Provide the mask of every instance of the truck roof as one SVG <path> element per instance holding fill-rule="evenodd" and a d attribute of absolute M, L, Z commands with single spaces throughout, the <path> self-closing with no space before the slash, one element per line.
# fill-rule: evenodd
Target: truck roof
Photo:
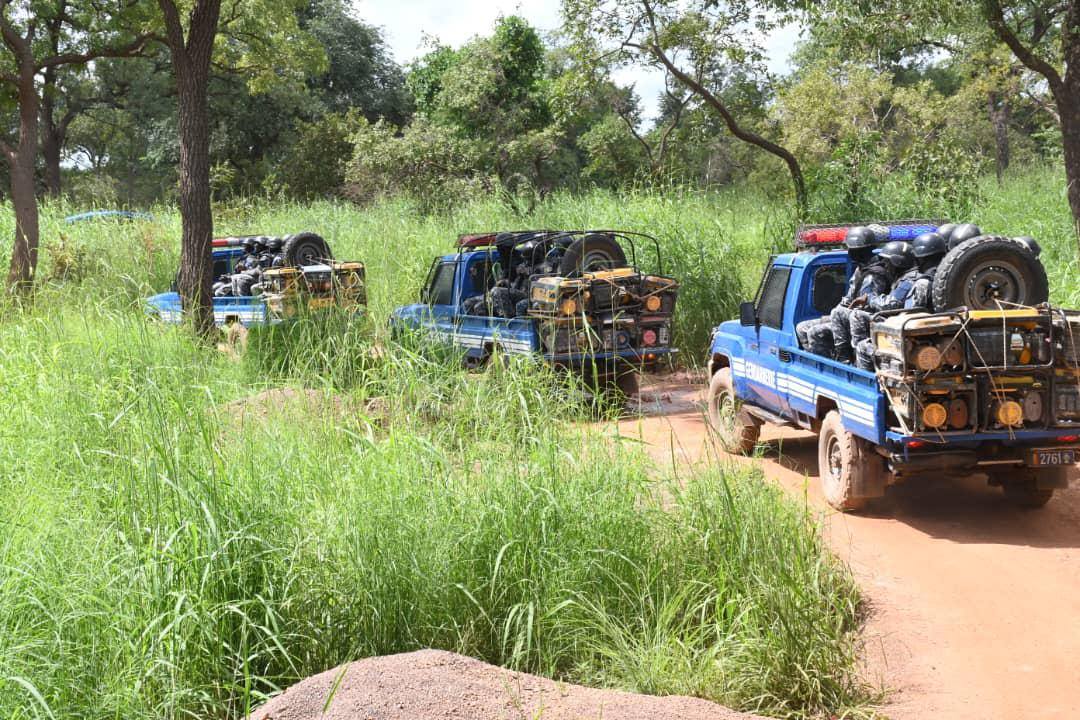
<path fill-rule="evenodd" d="M 785 253 L 775 256 L 772 264 L 776 265 L 803 269 L 812 263 L 823 260 L 827 262 L 832 262 L 842 259 L 846 260 L 847 256 L 846 250 L 830 250 L 821 252 L 811 252 L 807 251 L 792 253 Z"/>

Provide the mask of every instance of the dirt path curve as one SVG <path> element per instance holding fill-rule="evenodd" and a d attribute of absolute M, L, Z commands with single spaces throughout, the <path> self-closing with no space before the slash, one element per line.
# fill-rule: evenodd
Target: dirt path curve
<path fill-rule="evenodd" d="M 818 487 L 815 437 L 798 431 L 766 427 L 763 438 L 766 450 L 761 460 L 727 457 L 710 443 L 699 404 L 701 382 L 685 376 L 644 386 L 641 404 L 644 417 L 620 421 L 619 433 L 642 439 L 659 463 L 760 462 L 767 476 L 823 513 L 825 533 L 835 551 L 850 563 L 872 608 L 866 635 L 866 660 L 869 677 L 891 691 L 885 714 L 897 720 L 934 718 L 996 720 L 1080 717 L 1080 486 L 1059 492 L 1043 511 L 1021 511 L 1007 504 L 999 491 L 978 480 L 912 483 L 890 488 L 889 495 L 870 515 L 841 515 L 828 509 Z"/>

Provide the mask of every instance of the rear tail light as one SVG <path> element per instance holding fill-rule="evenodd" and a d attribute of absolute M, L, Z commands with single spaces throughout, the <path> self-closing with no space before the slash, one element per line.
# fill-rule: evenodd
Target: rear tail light
<path fill-rule="evenodd" d="M 1080 440 L 1080 435 L 1064 435 L 1056 437 L 1056 441 L 1063 442 L 1069 443 L 1074 442 Z"/>

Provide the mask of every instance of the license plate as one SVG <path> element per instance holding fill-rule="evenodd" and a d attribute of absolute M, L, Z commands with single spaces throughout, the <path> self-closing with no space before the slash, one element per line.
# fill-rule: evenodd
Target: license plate
<path fill-rule="evenodd" d="M 1032 452 L 1032 456 L 1029 464 L 1032 466 L 1054 466 L 1071 465 L 1076 462 L 1075 454 L 1075 450 L 1071 449 L 1037 449 Z"/>

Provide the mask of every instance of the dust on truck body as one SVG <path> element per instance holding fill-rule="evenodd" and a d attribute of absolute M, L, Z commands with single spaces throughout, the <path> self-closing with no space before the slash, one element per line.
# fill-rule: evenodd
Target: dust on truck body
<path fill-rule="evenodd" d="M 598 371 L 608 381 L 619 382 L 635 370 L 649 367 L 678 350 L 672 346 L 672 322 L 678 285 L 674 279 L 639 271 L 631 234 L 613 231 L 552 231 L 548 230 L 464 235 L 458 239 L 459 252 L 435 258 L 421 295 L 421 303 L 396 308 L 391 317 L 391 327 L 416 329 L 460 350 L 467 366 L 482 366 L 496 353 L 537 355 L 554 366 Z M 616 240 L 631 244 L 632 255 L 629 259 Z"/>
<path fill-rule="evenodd" d="M 887 485 L 912 476 L 946 477 L 982 473 L 1021 506 L 1036 507 L 1046 504 L 1055 489 L 1067 487 L 1067 471 L 1076 463 L 1080 438 L 1080 311 L 1061 310 L 1043 302 L 1030 306 L 989 301 L 993 309 L 956 308 L 939 312 L 903 311 L 877 314 L 871 323 L 875 371 L 863 370 L 801 348 L 795 332 L 797 323 L 826 315 L 841 301 L 853 269 L 844 250 L 811 248 L 803 245 L 798 252 L 771 257 L 754 302 L 742 303 L 739 319 L 715 327 L 709 355 L 709 420 L 726 450 L 748 452 L 756 442 L 760 425 L 766 422 L 809 430 L 819 434 L 819 471 L 826 500 L 839 509 L 852 510 L 883 494 Z M 890 226 L 892 235 L 906 238 L 926 228 L 904 224 Z"/>

